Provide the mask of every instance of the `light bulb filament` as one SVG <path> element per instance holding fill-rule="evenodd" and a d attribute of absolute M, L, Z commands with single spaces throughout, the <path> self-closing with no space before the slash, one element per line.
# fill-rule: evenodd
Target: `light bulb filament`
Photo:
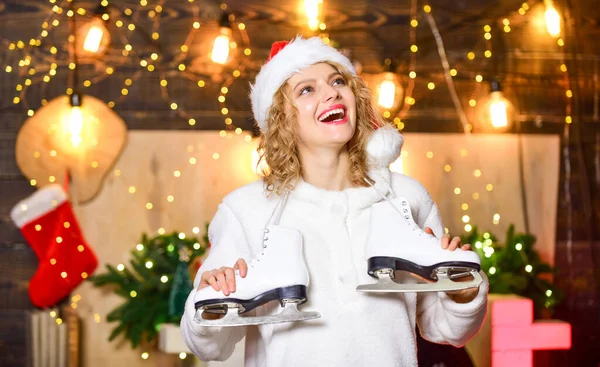
<path fill-rule="evenodd" d="M 310 30 L 315 31 L 319 28 L 320 22 L 319 17 L 320 13 L 319 9 L 319 5 L 323 0 L 304 0 L 304 8 L 306 15 L 308 19 L 308 25 Z"/>
<path fill-rule="evenodd" d="M 389 80 L 385 80 L 379 85 L 378 105 L 384 108 L 389 109 L 393 107 L 395 99 L 395 90 L 396 88 L 394 82 Z"/>
<path fill-rule="evenodd" d="M 212 51 L 211 60 L 216 63 L 221 64 L 225 64 L 229 55 L 229 48 L 230 40 L 229 36 L 230 30 L 227 28 L 221 28 L 221 34 L 215 38 Z"/>
<path fill-rule="evenodd" d="M 507 106 L 504 101 L 495 101 L 490 104 L 490 113 L 491 121 L 492 125 L 496 128 L 502 128 L 508 126 Z"/>
<path fill-rule="evenodd" d="M 554 37 L 558 37 L 561 34 L 560 16 L 558 12 L 554 6 L 553 7 L 552 1 L 547 1 L 546 3 L 545 18 L 546 26 L 549 34 Z"/>
<path fill-rule="evenodd" d="M 100 27 L 95 25 L 91 26 L 87 34 L 83 45 L 83 49 L 88 52 L 96 53 L 99 50 L 104 33 L 103 29 Z"/>
<path fill-rule="evenodd" d="M 82 140 L 82 136 L 81 136 L 83 128 L 83 115 L 80 107 L 75 106 L 71 108 L 71 112 L 69 118 L 67 127 L 69 135 L 69 139 L 74 147 L 77 148 L 81 144 Z"/>

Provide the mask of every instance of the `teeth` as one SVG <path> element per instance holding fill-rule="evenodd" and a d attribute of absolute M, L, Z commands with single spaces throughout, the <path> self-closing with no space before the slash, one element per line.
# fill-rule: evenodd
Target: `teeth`
<path fill-rule="evenodd" d="M 344 109 L 340 108 L 326 112 L 319 117 L 319 121 L 323 121 L 329 116 L 335 114 L 344 114 Z"/>

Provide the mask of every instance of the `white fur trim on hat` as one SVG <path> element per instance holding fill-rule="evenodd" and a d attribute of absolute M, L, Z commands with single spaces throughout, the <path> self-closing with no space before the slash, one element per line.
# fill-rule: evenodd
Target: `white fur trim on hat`
<path fill-rule="evenodd" d="M 340 64 L 350 72 L 356 75 L 356 72 L 350 60 L 334 48 L 324 44 L 320 38 L 316 37 L 305 39 L 301 37 L 297 37 L 284 47 L 269 61 L 262 67 L 256 78 L 255 84 L 251 86 L 251 92 L 250 96 L 254 117 L 261 131 L 265 133 L 268 129 L 266 122 L 267 115 L 272 103 L 274 95 L 281 86 L 295 73 L 307 67 L 320 62 L 330 61 Z"/>
<path fill-rule="evenodd" d="M 400 154 L 403 143 L 403 137 L 393 125 L 385 125 L 372 132 L 372 133 L 368 140 L 366 149 L 368 157 L 368 163 L 373 166 L 379 168 L 388 166 L 396 160 Z"/>
<path fill-rule="evenodd" d="M 13 221 L 17 227 L 21 228 L 25 225 L 49 212 L 67 200 L 67 195 L 61 186 L 57 184 L 51 184 L 41 188 L 30 196 L 22 200 L 13 207 L 10 214 Z"/>

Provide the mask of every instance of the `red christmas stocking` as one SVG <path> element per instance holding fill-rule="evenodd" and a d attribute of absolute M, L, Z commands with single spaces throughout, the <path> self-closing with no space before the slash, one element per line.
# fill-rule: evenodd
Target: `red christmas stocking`
<path fill-rule="evenodd" d="M 98 263 L 96 256 L 85 240 L 72 209 L 65 192 L 60 185 L 49 185 L 40 189 L 34 194 L 18 203 L 11 212 L 11 217 L 35 252 L 40 262 L 39 267 L 30 282 L 29 287 L 30 298 L 33 304 L 42 308 L 55 305 L 65 297 L 96 269 Z"/>

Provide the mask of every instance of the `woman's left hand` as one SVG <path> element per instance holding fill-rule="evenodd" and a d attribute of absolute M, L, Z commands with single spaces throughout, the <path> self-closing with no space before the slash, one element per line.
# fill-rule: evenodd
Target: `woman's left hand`
<path fill-rule="evenodd" d="M 467 303 L 473 300 L 477 295 L 480 289 L 476 288 L 464 289 L 466 290 L 452 291 L 446 292 L 447 295 L 457 303 Z M 441 243 L 441 248 L 452 251 L 459 249 L 465 251 L 471 251 L 471 245 L 467 244 L 462 245 L 460 237 L 455 237 L 451 239 L 451 236 L 446 233 L 442 236 Z M 425 227 L 424 231 L 429 234 L 434 235 L 433 230 L 429 227 Z M 457 281 L 457 282 L 470 280 L 468 276 L 465 278 L 460 278 L 452 281 Z"/>

